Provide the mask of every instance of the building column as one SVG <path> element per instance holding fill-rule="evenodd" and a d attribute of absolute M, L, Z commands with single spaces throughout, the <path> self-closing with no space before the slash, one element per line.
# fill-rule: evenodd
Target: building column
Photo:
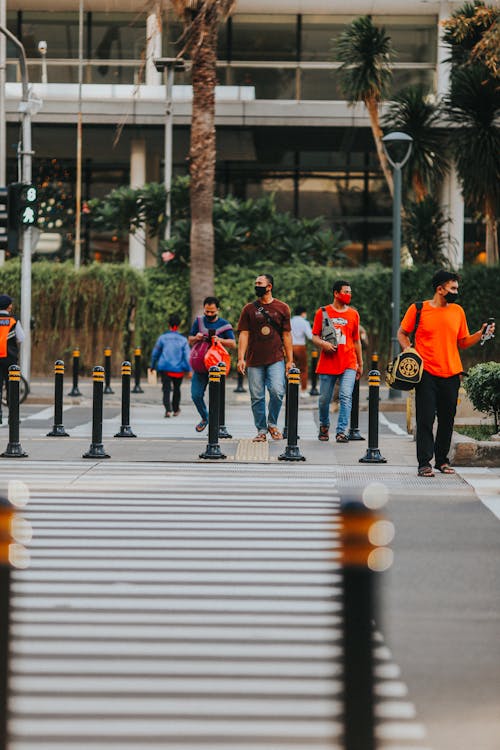
<path fill-rule="evenodd" d="M 157 1 L 153 12 L 148 15 L 146 29 L 147 36 L 146 43 L 146 62 L 145 81 L 147 85 L 161 85 L 162 81 L 162 74 L 156 70 L 153 60 L 162 56 L 162 25 L 160 4 Z"/>
<path fill-rule="evenodd" d="M 445 254 L 454 268 L 462 267 L 464 258 L 464 202 L 456 169 L 454 163 L 444 180 L 441 193 L 441 206 L 445 215 L 450 217 L 451 222 L 448 227 L 448 240 Z M 451 3 L 446 0 L 441 0 L 439 12 L 436 91 L 439 100 L 449 93 L 451 66 L 446 60 L 450 53 L 449 48 L 442 43 L 443 30 L 440 23 L 450 17 L 453 11 Z"/>
<path fill-rule="evenodd" d="M 146 143 L 144 139 L 131 140 L 130 175 L 130 187 L 135 188 L 142 187 L 146 181 Z M 144 230 L 140 230 L 134 235 L 129 235 L 129 262 L 132 267 L 139 269 L 144 269 L 146 264 L 146 236 Z"/>

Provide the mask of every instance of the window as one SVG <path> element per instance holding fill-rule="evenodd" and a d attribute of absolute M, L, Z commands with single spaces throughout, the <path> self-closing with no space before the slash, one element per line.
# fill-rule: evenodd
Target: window
<path fill-rule="evenodd" d="M 297 57 L 297 17 L 293 15 L 235 15 L 232 20 L 232 49 L 231 58 L 235 61 L 241 60 L 268 61 L 295 61 Z"/>
<path fill-rule="evenodd" d="M 78 58 L 78 13 L 34 12 L 22 12 L 22 41 L 28 58 L 40 59 L 38 48 L 39 42 L 43 40 L 47 42 L 47 57 L 56 59 L 65 58 Z"/>

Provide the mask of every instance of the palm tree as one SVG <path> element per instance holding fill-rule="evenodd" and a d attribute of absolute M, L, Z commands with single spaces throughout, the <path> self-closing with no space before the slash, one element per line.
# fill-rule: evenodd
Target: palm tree
<path fill-rule="evenodd" d="M 417 201 L 422 201 L 443 178 L 447 169 L 447 161 L 445 153 L 445 141 L 443 132 L 437 129 L 440 116 L 439 108 L 424 85 L 415 85 L 406 88 L 393 98 L 383 119 L 383 125 L 385 129 L 402 131 L 413 137 L 412 149 L 409 160 L 403 174 L 407 184 L 407 188 L 411 187 Z"/>
<path fill-rule="evenodd" d="M 371 16 L 367 15 L 355 19 L 338 38 L 335 51 L 336 57 L 342 64 L 340 68 L 340 86 L 343 94 L 350 103 L 363 102 L 368 112 L 379 161 L 391 193 L 393 196 L 393 182 L 392 173 L 383 148 L 382 139 L 383 135 L 379 119 L 379 104 L 387 93 L 392 76 L 391 69 L 392 46 L 390 37 L 386 33 L 384 28 L 377 28 L 373 23 Z"/>
<path fill-rule="evenodd" d="M 448 119 L 453 126 L 448 133 L 465 200 L 484 215 L 486 227 L 486 253 L 488 266 L 499 262 L 497 223 L 500 204 L 500 86 L 493 77 L 487 76 L 483 65 L 475 64 L 457 69 L 452 78 L 451 92 L 445 101 Z"/>
<path fill-rule="evenodd" d="M 215 100 L 217 33 L 219 24 L 233 9 L 236 0 L 172 0 L 174 9 L 183 20 L 184 30 L 181 40 L 185 44 L 181 53 L 188 52 L 192 62 L 192 79 L 193 95 L 189 160 L 190 170 L 190 205 L 191 219 L 190 242 L 190 272 L 191 306 L 193 315 L 201 310 L 203 298 L 214 293 L 214 252 L 213 201 L 215 174 L 216 144 L 215 137 Z"/>
<path fill-rule="evenodd" d="M 500 9 L 486 5 L 480 0 L 465 3 L 443 24 L 444 30 L 443 40 L 450 48 L 450 59 L 452 66 L 450 91 L 445 103 L 449 120 L 454 127 L 450 129 L 449 134 L 464 196 L 468 203 L 483 215 L 486 226 L 486 254 L 488 266 L 499 262 L 497 222 L 500 209 L 500 83 L 498 73 L 498 61 L 500 57 Z"/>

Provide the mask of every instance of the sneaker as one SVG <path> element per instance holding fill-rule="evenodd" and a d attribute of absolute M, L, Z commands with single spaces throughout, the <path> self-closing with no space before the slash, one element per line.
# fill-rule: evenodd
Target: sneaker
<path fill-rule="evenodd" d="M 300 397 L 303 398 L 309 398 L 310 396 L 309 392 L 307 390 L 303 391 L 304 390 L 300 391 Z"/>
<path fill-rule="evenodd" d="M 321 441 L 329 441 L 329 428 L 326 426 L 320 426 L 319 430 L 318 439 Z"/>
<path fill-rule="evenodd" d="M 166 418 L 170 418 L 171 416 L 171 412 L 169 411 L 165 411 L 164 417 Z"/>

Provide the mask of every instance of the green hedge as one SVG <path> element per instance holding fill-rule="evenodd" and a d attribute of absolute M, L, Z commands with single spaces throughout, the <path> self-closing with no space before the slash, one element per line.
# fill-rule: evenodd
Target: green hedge
<path fill-rule="evenodd" d="M 130 356 L 132 347 L 140 344 L 147 361 L 157 337 L 167 328 L 168 315 L 174 311 L 180 314 L 182 331 L 187 332 L 191 324 L 188 271 L 165 267 L 147 269 L 143 274 L 124 264 L 95 264 L 75 271 L 71 263 L 43 262 L 33 263 L 32 294 L 32 313 L 34 320 L 32 365 L 33 375 L 51 374 L 54 360 L 61 357 L 69 363 L 72 347 L 80 345 L 83 369 L 87 372 L 102 360 L 102 351 L 105 346 L 112 346 L 115 373 L 122 359 Z M 341 277 L 347 279 L 353 288 L 353 305 L 358 309 L 369 338 L 367 361 L 374 350 L 380 354 L 382 368 L 388 355 L 391 321 L 391 270 L 374 264 L 363 269 L 338 269 L 296 264 L 283 266 L 267 264 L 250 268 L 235 265 L 226 267 L 216 278 L 216 294 L 221 298 L 221 314 L 236 326 L 242 305 L 253 299 L 254 278 L 262 272 L 272 273 L 275 279 L 275 294 L 293 308 L 299 304 L 306 306 L 310 320 L 319 306 L 330 301 L 333 282 Z M 474 332 L 489 315 L 500 319 L 500 269 L 469 265 L 461 272 L 460 301 L 466 311 L 470 329 Z M 430 281 L 434 267 L 402 270 L 401 297 L 401 314 L 412 301 L 431 297 Z M 17 300 L 16 312 L 19 316 L 20 282 L 20 262 L 8 261 L 0 270 L 0 293 L 8 293 Z M 500 359 L 500 335 L 482 347 L 474 347 L 462 354 L 465 368 L 478 362 Z"/>

